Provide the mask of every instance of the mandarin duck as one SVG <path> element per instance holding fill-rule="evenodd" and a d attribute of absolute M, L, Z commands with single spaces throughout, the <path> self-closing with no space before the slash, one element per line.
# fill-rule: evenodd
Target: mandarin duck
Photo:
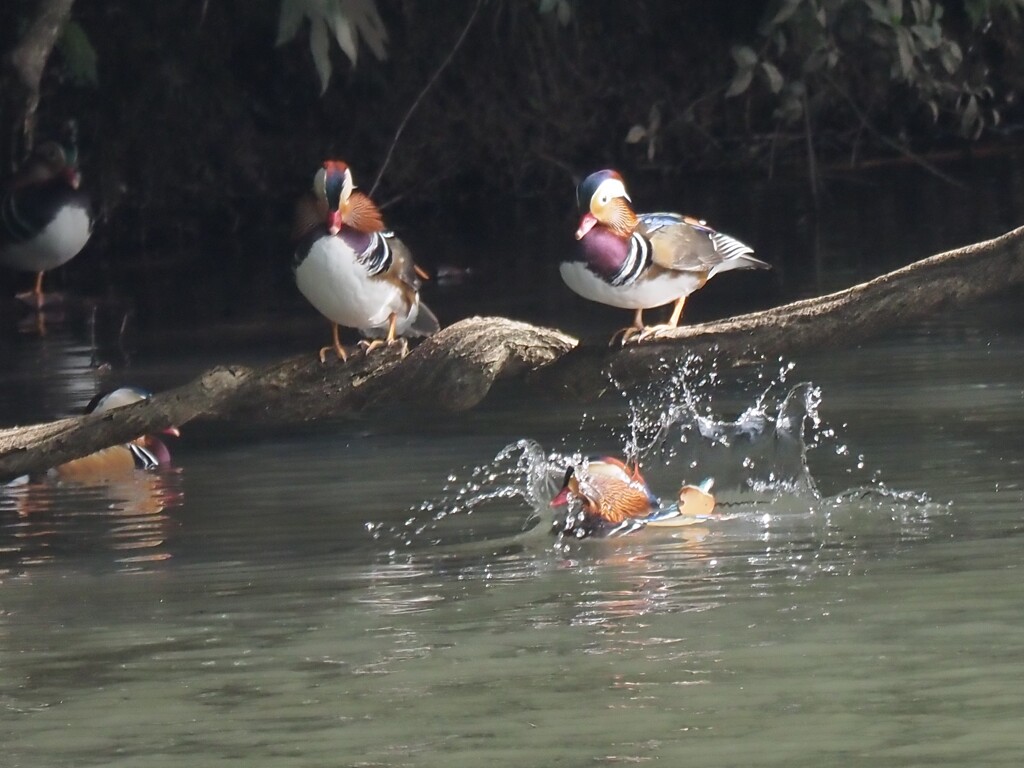
<path fill-rule="evenodd" d="M 0 264 L 18 270 L 36 273 L 35 287 L 31 293 L 36 307 L 41 308 L 44 302 L 43 283 L 44 273 L 64 264 L 80 252 L 91 235 L 92 219 L 88 197 L 80 187 L 81 178 L 78 167 L 76 127 L 71 123 L 61 141 L 48 141 L 38 146 L 14 178 L 0 202 Z"/>
<path fill-rule="evenodd" d="M 60 479 L 80 482 L 122 476 L 138 469 L 148 470 L 170 464 L 170 453 L 165 443 L 157 435 L 144 435 L 130 442 L 102 449 L 94 453 L 62 464 L 47 473 Z M 86 414 L 99 414 L 150 398 L 152 394 L 138 387 L 127 386 L 95 396 L 85 409 Z M 177 437 L 181 434 L 177 428 L 171 427 L 161 433 Z"/>
<path fill-rule="evenodd" d="M 580 467 L 570 466 L 565 473 L 562 488 L 549 504 L 554 508 L 567 506 L 572 498 L 580 501 L 582 509 L 578 515 L 568 514 L 563 524 L 556 521 L 555 528 L 559 533 L 571 533 L 580 538 L 592 533 L 611 535 L 629 532 L 643 526 L 645 520 L 661 511 L 661 502 L 652 492 L 636 466 L 632 468 L 614 457 L 604 457 L 590 460 Z"/>
<path fill-rule="evenodd" d="M 699 486 L 684 484 L 680 489 L 677 503 L 664 508 L 640 473 L 638 466 L 631 467 L 613 456 L 590 460 L 581 467 L 570 466 L 565 473 L 562 488 L 550 502 L 551 507 L 567 506 L 572 498 L 580 501 L 581 511 L 577 514 L 569 513 L 563 521 L 556 520 L 552 528 L 559 534 L 572 534 L 578 538 L 593 534 L 609 536 L 633 532 L 647 526 L 662 527 L 679 527 L 720 519 L 714 512 L 717 501 L 711 493 L 713 479 L 706 479 Z"/>
<path fill-rule="evenodd" d="M 333 344 L 320 350 L 321 363 L 332 348 L 340 359 L 347 360 L 347 353 L 339 339 L 339 326 L 358 329 L 366 337 L 375 339 L 366 345 L 367 351 L 383 343 L 392 344 L 398 338 L 429 336 L 439 329 L 437 317 L 419 298 L 420 278 L 427 279 L 427 274 L 414 264 L 410 251 L 396 235 L 385 228 L 380 211 L 368 196 L 355 190 L 352 174 L 346 163 L 329 159 L 315 175 L 312 194 L 300 200 L 296 215 L 297 246 L 293 266 L 297 286 L 306 299 L 332 323 Z"/>
<path fill-rule="evenodd" d="M 590 174 L 577 188 L 577 204 L 583 214 L 575 235 L 579 245 L 572 258 L 559 265 L 563 280 L 573 291 L 587 299 L 612 306 L 636 310 L 633 325 L 622 331 L 623 342 L 635 335 L 656 335 L 659 330 L 677 327 L 686 298 L 717 274 L 733 269 L 770 268 L 769 264 L 754 257 L 752 249 L 735 239 L 712 229 L 704 221 L 673 213 L 635 213 L 621 176 L 615 170 L 603 170 Z M 669 303 L 675 303 L 668 325 L 648 328 L 643 325 L 642 311 Z"/>

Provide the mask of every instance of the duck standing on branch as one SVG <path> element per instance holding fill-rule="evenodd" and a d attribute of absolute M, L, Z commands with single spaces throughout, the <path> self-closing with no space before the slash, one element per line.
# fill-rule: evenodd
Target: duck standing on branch
<path fill-rule="evenodd" d="M 439 329 L 439 321 L 419 297 L 420 280 L 428 277 L 414 262 L 408 248 L 393 233 L 385 228 L 380 211 L 368 196 L 355 190 L 352 174 L 346 163 L 329 159 L 315 175 L 312 194 L 300 200 L 296 216 L 297 245 L 293 265 L 297 286 L 306 299 L 333 324 L 333 344 L 319 350 L 320 361 L 325 362 L 327 352 L 332 349 L 343 362 L 349 356 L 339 340 L 339 326 L 359 329 L 363 335 L 375 339 L 365 345 L 368 351 L 383 343 L 390 345 L 398 339 L 431 335 Z"/>
<path fill-rule="evenodd" d="M 575 235 L 580 244 L 573 258 L 559 265 L 563 280 L 573 291 L 587 299 L 612 306 L 636 310 L 633 326 L 622 330 L 623 343 L 637 334 L 641 339 L 678 326 L 686 298 L 717 274 L 734 269 L 770 269 L 769 264 L 754 257 L 752 249 L 735 239 L 712 229 L 704 221 L 673 213 L 635 213 L 621 176 L 615 170 L 603 170 L 590 174 L 577 188 L 577 204 L 583 214 Z M 643 325 L 642 311 L 674 301 L 674 306 L 668 325 L 648 327 Z"/>
<path fill-rule="evenodd" d="M 36 272 L 35 289 L 28 295 L 37 309 L 44 305 L 43 280 L 44 273 L 64 264 L 80 252 L 91 235 L 92 221 L 88 197 L 80 188 L 81 178 L 78 166 L 77 135 L 76 125 L 70 123 L 60 141 L 49 141 L 39 145 L 16 175 L 0 201 L 0 264 L 17 270 Z"/>

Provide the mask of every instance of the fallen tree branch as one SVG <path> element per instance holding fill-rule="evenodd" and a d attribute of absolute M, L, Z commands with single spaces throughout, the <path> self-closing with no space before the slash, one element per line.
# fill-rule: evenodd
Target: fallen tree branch
<path fill-rule="evenodd" d="M 239 366 L 214 368 L 187 385 L 156 395 L 147 401 L 96 416 L 67 419 L 46 424 L 0 430 L 0 478 L 40 471 L 62 462 L 173 425 L 180 426 L 196 418 L 291 422 L 365 413 L 375 409 L 417 406 L 462 411 L 480 404 L 498 379 L 515 378 L 534 390 L 558 397 L 597 397 L 608 385 L 610 375 L 624 384 L 656 379 L 669 366 L 692 355 L 714 352 L 718 359 L 741 362 L 752 356 L 784 356 L 829 345 L 836 348 L 860 342 L 890 328 L 903 326 L 940 310 L 956 308 L 1024 282 L 1024 227 L 997 238 L 934 256 L 843 291 L 729 319 L 680 328 L 647 342 L 609 349 L 603 339 L 586 346 L 563 332 L 502 318 L 473 317 L 455 323 L 422 343 L 404 358 L 397 346 L 323 365 L 312 352 L 255 370 Z"/>

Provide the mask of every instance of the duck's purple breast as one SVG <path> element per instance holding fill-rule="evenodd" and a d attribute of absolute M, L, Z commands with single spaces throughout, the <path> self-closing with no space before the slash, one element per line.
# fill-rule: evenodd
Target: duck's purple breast
<path fill-rule="evenodd" d="M 372 236 L 372 233 L 366 233 L 347 226 L 341 229 L 337 236 L 357 254 L 364 254 L 369 247 Z"/>
<path fill-rule="evenodd" d="M 609 280 L 618 274 L 627 258 L 629 249 L 629 240 L 614 233 L 606 227 L 598 225 L 592 228 L 579 242 L 579 246 L 582 257 L 591 271 L 602 277 Z"/>

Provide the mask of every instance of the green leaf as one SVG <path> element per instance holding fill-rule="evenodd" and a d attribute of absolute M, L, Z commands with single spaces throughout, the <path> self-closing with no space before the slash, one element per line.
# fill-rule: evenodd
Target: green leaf
<path fill-rule="evenodd" d="M 896 36 L 898 52 L 899 72 L 905 80 L 911 80 L 914 72 L 914 55 L 912 38 L 909 31 L 904 27 L 896 27 Z"/>
<path fill-rule="evenodd" d="M 788 45 L 786 35 L 779 31 L 774 36 L 774 41 L 778 55 L 781 56 L 786 53 Z"/>
<path fill-rule="evenodd" d="M 656 102 L 652 106 L 649 112 L 648 121 L 648 130 L 653 135 L 657 133 L 660 128 L 661 122 L 661 111 L 659 106 Z"/>
<path fill-rule="evenodd" d="M 354 27 L 358 34 L 379 60 L 387 59 L 386 45 L 388 37 L 386 28 L 379 14 L 374 0 L 340 0 L 340 12 Z"/>
<path fill-rule="evenodd" d="M 751 68 L 757 63 L 758 57 L 754 50 L 748 46 L 732 46 L 730 52 L 738 68 Z"/>
<path fill-rule="evenodd" d="M 801 81 L 792 81 L 785 86 L 780 97 L 779 106 L 773 111 L 773 117 L 777 120 L 790 124 L 795 123 L 803 117 L 805 88 Z"/>
<path fill-rule="evenodd" d="M 329 38 L 327 25 L 323 18 L 310 20 L 310 47 L 315 66 L 321 83 L 321 95 L 325 92 L 328 86 L 332 72 L 332 66 L 329 53 Z"/>
<path fill-rule="evenodd" d="M 277 37 L 275 45 L 280 46 L 292 40 L 297 34 L 306 15 L 306 6 L 302 0 L 281 0 Z"/>
<path fill-rule="evenodd" d="M 983 122 L 980 117 L 978 102 L 975 96 L 971 95 L 967 100 L 961 115 L 961 131 L 962 135 L 976 138 L 983 126 Z"/>
<path fill-rule="evenodd" d="M 743 93 L 749 88 L 753 77 L 754 68 L 745 68 L 737 71 L 732 80 L 725 94 L 726 98 L 734 97 Z"/>
<path fill-rule="evenodd" d="M 635 124 L 630 129 L 625 138 L 625 142 L 631 144 L 635 144 L 646 139 L 647 137 L 647 131 L 645 127 L 639 124 Z"/>
<path fill-rule="evenodd" d="M 387 31 L 377 10 L 375 0 L 281 0 L 277 40 L 277 46 L 286 43 L 296 36 L 304 19 L 308 19 L 310 27 L 310 49 L 321 84 L 321 94 L 326 90 L 332 71 L 330 56 L 330 42 L 331 36 L 354 67 L 357 61 L 360 37 L 379 60 L 386 58 Z"/>
<path fill-rule="evenodd" d="M 893 26 L 893 19 L 887 7 L 877 0 L 865 0 L 865 4 L 869 10 L 872 18 L 876 21 L 887 26 Z"/>
<path fill-rule="evenodd" d="M 563 27 L 568 25 L 570 23 L 572 15 L 572 10 L 570 4 L 565 0 L 560 0 L 557 7 L 557 17 L 559 22 Z"/>
<path fill-rule="evenodd" d="M 938 50 L 940 61 L 947 73 L 951 75 L 958 71 L 963 61 L 963 55 L 960 47 L 955 41 L 946 41 Z"/>
<path fill-rule="evenodd" d="M 65 26 L 58 41 L 58 47 L 71 80 L 79 84 L 95 86 L 99 84 L 97 67 L 98 57 L 96 51 L 83 28 L 76 21 L 69 21 Z"/>
<path fill-rule="evenodd" d="M 934 4 L 929 0 L 915 0 L 914 10 L 916 19 L 921 23 L 929 22 L 938 23 L 942 17 L 944 10 L 944 6 L 938 3 Z"/>
<path fill-rule="evenodd" d="M 777 26 L 784 23 L 795 13 L 797 9 L 805 0 L 783 0 L 778 10 L 769 22 L 769 26 Z"/>
<path fill-rule="evenodd" d="M 989 0 L 966 0 L 964 7 L 972 29 L 976 29 L 988 20 L 989 14 Z"/>
<path fill-rule="evenodd" d="M 760 65 L 767 79 L 770 91 L 774 94 L 778 94 L 781 90 L 785 81 L 783 75 L 775 65 L 764 60 Z"/>
<path fill-rule="evenodd" d="M 329 13 L 327 20 L 336 41 L 341 49 L 349 59 L 353 67 L 357 64 L 358 52 L 358 41 L 355 29 L 352 24 L 342 12 L 340 5 L 336 0 L 330 4 Z"/>
<path fill-rule="evenodd" d="M 943 37 L 941 28 L 936 24 L 916 24 L 910 28 L 912 33 L 921 43 L 925 50 L 934 50 L 942 43 Z"/>

